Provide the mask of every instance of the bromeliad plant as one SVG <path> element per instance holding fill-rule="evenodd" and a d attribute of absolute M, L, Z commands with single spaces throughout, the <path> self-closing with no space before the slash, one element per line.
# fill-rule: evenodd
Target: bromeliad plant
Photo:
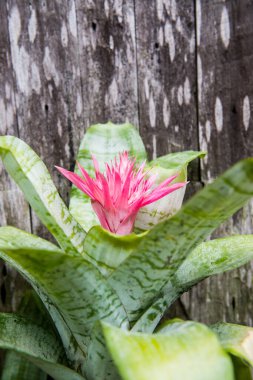
<path fill-rule="evenodd" d="M 253 159 L 247 159 L 238 163 L 193 197 L 181 208 L 187 177 L 187 164 L 205 153 L 192 151 L 169 154 L 145 164 L 146 154 L 142 141 L 134 127 L 129 124 L 116 125 L 109 123 L 88 128 L 80 147 L 75 174 L 59 167 L 59 170 L 77 186 L 72 188 L 69 210 L 59 195 L 43 162 L 24 142 L 12 136 L 0 136 L 0 153 L 7 170 L 23 191 L 28 202 L 57 241 L 57 245 L 12 227 L 0 227 L 0 256 L 22 274 L 31 284 L 38 296 L 31 294 L 26 297 L 18 314 L 0 314 L 0 347 L 9 350 L 1 379 L 45 379 L 47 374 L 58 380 L 144 380 L 148 379 L 165 380 L 216 380 L 251 379 L 250 368 L 253 363 L 253 328 L 225 323 L 209 326 L 191 321 L 173 320 L 162 323 L 162 318 L 169 307 L 181 294 L 206 277 L 239 267 L 253 258 L 253 235 L 235 236 L 203 242 L 219 225 L 244 205 L 253 196 Z"/>
<path fill-rule="evenodd" d="M 106 173 L 105 175 L 99 171 L 99 164 L 93 155 L 93 160 L 96 178 L 93 180 L 82 166 L 78 164 L 79 169 L 83 176 L 83 178 L 74 173 L 58 167 L 58 170 L 65 176 L 80 190 L 91 198 L 91 204 L 94 211 L 98 217 L 102 227 L 118 235 L 129 235 L 133 230 L 136 218 L 139 210 L 144 207 L 183 187 L 186 183 L 178 183 L 168 186 L 178 175 L 173 175 L 154 188 L 156 176 L 154 175 L 146 179 L 148 173 L 144 171 L 145 163 L 144 161 L 136 171 L 134 169 L 135 160 L 129 158 L 128 152 L 124 152 L 119 155 L 119 162 L 115 157 L 115 162 L 110 166 L 106 163 Z M 172 201 L 166 200 L 170 203 Z"/>

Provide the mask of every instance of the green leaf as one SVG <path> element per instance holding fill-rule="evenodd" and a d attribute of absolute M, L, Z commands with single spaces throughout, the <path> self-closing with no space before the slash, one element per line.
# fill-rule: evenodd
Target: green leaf
<path fill-rule="evenodd" d="M 91 154 L 94 154 L 99 163 L 101 170 L 104 170 L 105 165 L 104 164 L 111 161 L 119 153 L 123 151 L 128 151 L 130 155 L 136 158 L 137 162 L 143 162 L 146 158 L 146 153 L 145 148 L 136 128 L 129 123 L 119 124 L 114 124 L 109 122 L 106 124 L 99 124 L 93 125 L 87 130 L 81 143 L 77 158 L 77 160 L 87 171 L 90 175 L 94 176 L 94 171 Z M 91 206 L 89 197 L 87 196 L 74 186 L 71 191 L 70 208 L 71 213 L 85 230 L 88 231 L 92 226 L 100 224 Z M 75 171 L 80 175 L 79 169 L 76 166 Z"/>
<path fill-rule="evenodd" d="M 51 301 L 48 290 L 40 283 L 40 278 L 43 274 L 37 262 L 43 257 L 48 256 L 49 264 L 50 267 L 50 257 L 51 253 L 57 253 L 62 254 L 61 250 L 53 244 L 43 239 L 20 230 L 13 227 L 0 227 L 0 257 L 2 258 L 23 275 L 32 286 L 40 297 L 52 318 L 58 330 L 70 361 L 78 367 L 84 359 L 84 353 L 78 346 L 74 337 L 56 304 Z M 34 256 L 36 260 L 34 263 L 30 263 L 29 257 L 29 253 Z M 35 267 L 35 273 L 34 275 L 32 268 Z M 58 291 L 56 287 L 54 291 Z"/>
<path fill-rule="evenodd" d="M 228 352 L 231 356 L 234 368 L 236 380 L 252 380 L 250 365 L 251 367 L 253 363 L 253 328 L 246 326 L 239 325 L 226 323 L 218 323 L 208 327 L 216 334 L 219 341 L 224 350 Z M 158 327 L 157 332 L 160 334 L 166 334 L 169 332 L 175 331 L 179 328 L 187 328 L 190 324 L 195 322 L 180 320 L 182 319 L 173 319 L 167 321 Z"/>
<path fill-rule="evenodd" d="M 233 356 L 231 356 L 234 368 L 235 379 L 238 380 L 252 380 L 252 372 L 251 368 L 247 365 L 240 359 L 237 358 L 232 355 Z"/>
<path fill-rule="evenodd" d="M 234 236 L 226 238 L 217 239 L 200 244 L 193 250 L 183 262 L 169 282 L 163 288 L 153 305 L 149 307 L 133 327 L 133 331 L 152 332 L 155 328 L 166 311 L 173 302 L 183 293 L 189 290 L 191 287 L 207 277 L 237 268 L 253 259 L 253 235 L 243 235 L 239 236 Z"/>
<path fill-rule="evenodd" d="M 128 323 L 125 312 L 117 295 L 109 285 L 99 271 L 80 256 L 67 255 L 51 243 L 32 235 L 11 227 L 1 227 L 0 232 L 0 257 L 16 268 L 31 284 L 41 297 L 55 323 L 61 337 L 69 359 L 75 361 L 75 366 L 84 364 L 85 353 L 90 342 L 90 333 L 96 320 L 105 320 L 119 326 L 127 327 Z"/>
<path fill-rule="evenodd" d="M 204 325 L 197 323 L 189 323 L 186 328 L 182 328 L 163 334 L 142 334 L 126 332 L 107 324 L 103 324 L 103 329 L 108 347 L 121 375 L 124 380 L 147 380 L 151 379 L 162 380 L 180 380 L 184 379 L 191 380 L 234 380 L 232 363 L 229 357 L 221 347 L 215 334 Z"/>
<path fill-rule="evenodd" d="M 58 193 L 53 183 L 49 173 L 45 165 L 35 152 L 26 144 L 21 140 L 13 136 L 0 136 L 0 154 L 2 157 L 4 165 L 11 176 L 23 191 L 26 199 L 30 204 L 42 222 L 54 236 L 64 250 L 73 254 L 78 254 L 78 252 L 84 254 L 83 249 L 83 242 L 85 237 L 85 233 L 72 216 Z"/>
<path fill-rule="evenodd" d="M 22 380 L 47 380 L 47 374 L 38 367 L 28 360 L 21 355 L 14 351 L 10 351 L 6 353 L 4 366 L 1 377 L 1 380 L 17 380 L 15 379 Z"/>
<path fill-rule="evenodd" d="M 1 379 L 4 380 L 27 380 L 29 377 L 29 380 L 47 380 L 47 375 L 40 368 L 36 367 L 33 363 L 26 359 L 21 355 L 14 351 L 9 350 L 5 356 L 4 366 Z M 25 294 L 21 302 L 21 304 L 18 310 L 19 315 L 27 317 L 34 322 L 38 323 L 48 331 L 53 332 L 50 318 L 46 310 L 38 297 L 34 291 L 29 290 Z"/>
<path fill-rule="evenodd" d="M 0 316 L 0 348 L 8 350 L 12 350 L 20 354 L 54 378 L 56 380 L 80 380 L 84 378 L 70 369 L 66 367 L 66 357 L 61 343 L 56 336 L 39 325 L 21 316 L 13 314 L 6 314 L 2 313 Z"/>
<path fill-rule="evenodd" d="M 180 265 L 194 247 L 202 241 L 225 220 L 232 215 L 246 203 L 253 196 L 253 159 L 247 159 L 238 163 L 209 185 L 192 197 L 178 213 L 166 221 L 155 226 L 142 241 L 137 250 L 130 255 L 113 273 L 109 279 L 110 284 L 115 288 L 127 311 L 130 321 L 135 322 L 141 315 L 153 302 L 163 287 L 172 277 Z"/>
<path fill-rule="evenodd" d="M 100 321 L 94 325 L 91 335 L 92 340 L 89 346 L 87 356 L 87 360 L 85 363 L 85 373 L 88 379 L 111 380 L 121 380 L 116 366 L 112 359 L 112 358 L 108 349 L 106 343 Z"/>
<path fill-rule="evenodd" d="M 240 325 L 228 323 L 219 323 L 209 326 L 217 336 L 220 341 L 223 348 L 228 352 L 234 356 L 242 360 L 248 364 L 248 365 L 253 366 L 253 328 L 251 327 Z"/>
<path fill-rule="evenodd" d="M 140 243 L 142 239 L 146 234 L 146 232 L 138 235 L 132 234 L 124 236 L 113 234 L 99 226 L 94 226 L 88 231 L 84 244 L 84 250 L 92 259 L 96 261 L 96 265 L 97 265 L 104 276 L 108 276 L 131 254 L 133 250 L 137 248 Z"/>
<path fill-rule="evenodd" d="M 171 153 L 160 157 L 148 163 L 148 165 L 152 170 L 155 174 L 158 169 L 158 181 L 159 183 L 163 181 L 167 178 L 173 175 L 178 174 L 177 182 L 186 181 L 187 179 L 187 167 L 189 163 L 197 158 L 203 158 L 206 154 L 205 152 L 193 151 L 185 151 L 181 152 Z"/>

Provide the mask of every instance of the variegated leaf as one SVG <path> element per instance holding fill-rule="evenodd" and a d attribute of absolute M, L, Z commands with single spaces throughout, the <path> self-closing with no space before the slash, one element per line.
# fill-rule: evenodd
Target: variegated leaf
<path fill-rule="evenodd" d="M 175 215 L 166 221 L 159 224 L 152 229 L 146 237 L 144 237 L 137 250 L 132 253 L 113 273 L 109 278 L 109 282 L 116 290 L 126 309 L 131 322 L 136 321 L 153 302 L 167 282 L 171 280 L 174 274 L 187 255 L 216 228 L 224 221 L 244 205 L 253 196 L 253 159 L 246 159 L 238 163 L 188 201 L 184 207 Z"/>
<path fill-rule="evenodd" d="M 233 363 L 235 378 L 237 380 L 250 380 L 252 379 L 250 366 L 251 368 L 253 365 L 253 328 L 245 326 L 227 323 L 217 323 L 208 327 L 217 335 L 222 348 L 230 354 Z M 186 330 L 195 322 L 183 320 L 176 318 L 165 322 L 157 329 L 157 333 L 162 334 L 174 333 L 179 330 Z"/>
<path fill-rule="evenodd" d="M 34 364 L 30 361 L 18 353 L 11 350 L 5 354 L 5 363 L 2 372 L 1 376 L 1 380 L 11 380 L 15 379 L 22 380 L 47 380 L 47 374 Z"/>
<path fill-rule="evenodd" d="M 67 255 L 51 243 L 32 235 L 11 227 L 1 227 L 0 232 L 0 257 L 16 268 L 29 281 L 40 296 L 52 317 L 61 337 L 69 359 L 73 361 L 74 368 L 84 364 L 87 348 L 91 341 L 90 333 L 97 320 L 105 320 L 127 329 L 128 323 L 125 312 L 118 297 L 97 269 L 87 262 L 83 257 Z"/>
<path fill-rule="evenodd" d="M 84 250 L 89 256 L 93 260 L 95 260 L 97 265 L 104 276 L 110 275 L 138 246 L 143 238 L 146 234 L 146 232 L 138 235 L 134 234 L 124 236 L 118 235 L 113 234 L 99 226 L 94 226 L 89 230 L 85 239 L 84 246 Z"/>
<path fill-rule="evenodd" d="M 191 380 L 234 380 L 233 369 L 232 363 L 229 357 L 221 347 L 215 334 L 204 325 L 192 322 L 187 325 L 187 328 L 180 328 L 164 334 L 143 334 L 127 332 L 103 323 L 103 329 L 108 347 L 121 375 L 123 380 L 148 380 L 152 379 L 161 380 L 180 380 L 184 379 Z"/>
<path fill-rule="evenodd" d="M 253 235 L 241 235 L 218 239 L 206 242 L 201 244 L 194 249 L 183 262 L 172 278 L 163 288 L 159 296 L 152 306 L 148 308 L 134 326 L 133 331 L 153 332 L 155 328 L 166 311 L 173 302 L 183 293 L 189 290 L 191 287 L 207 277 L 237 268 L 253 259 Z"/>
<path fill-rule="evenodd" d="M 222 322 L 209 326 L 212 330 L 218 337 L 221 343 L 223 348 L 229 353 L 245 362 L 253 368 L 253 328 L 251 327 L 240 325 L 228 323 L 222 323 Z"/>
<path fill-rule="evenodd" d="M 11 380 L 15 379 L 22 380 L 27 380 L 29 377 L 29 380 L 47 380 L 47 374 L 34 364 L 16 351 L 10 350 L 5 353 L 4 367 L 3 367 L 1 377 L 2 380 Z M 47 331 L 54 333 L 54 331 L 51 319 L 47 311 L 37 295 L 33 290 L 28 290 L 24 295 L 18 309 L 18 315 L 25 317 L 39 325 Z"/>
<path fill-rule="evenodd" d="M 85 255 L 83 251 L 83 243 L 85 236 L 85 232 L 79 225 L 72 216 L 58 193 L 53 183 L 49 173 L 45 165 L 35 152 L 23 141 L 13 136 L 0 136 L 0 154 L 3 160 L 4 165 L 9 173 L 22 190 L 26 199 L 30 204 L 42 222 L 54 236 L 62 248 L 67 252 L 74 254 L 80 253 Z"/>
<path fill-rule="evenodd" d="M 84 380 L 84 378 L 74 371 L 67 367 L 67 360 L 61 343 L 57 337 L 49 331 L 44 329 L 43 327 L 30 320 L 18 315 L 0 313 L 0 348 L 7 350 L 13 350 L 18 353 L 50 375 L 56 380 Z"/>

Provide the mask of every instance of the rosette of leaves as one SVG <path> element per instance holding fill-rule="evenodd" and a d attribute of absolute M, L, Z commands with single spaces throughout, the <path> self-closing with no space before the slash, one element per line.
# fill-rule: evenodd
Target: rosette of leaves
<path fill-rule="evenodd" d="M 234 236 L 204 242 L 206 238 L 223 222 L 243 206 L 253 196 L 253 159 L 242 160 L 194 196 L 179 211 L 180 199 L 176 208 L 163 211 L 160 204 L 158 219 L 154 209 L 145 211 L 145 215 L 140 216 L 138 227 L 143 229 L 148 224 L 149 230 L 126 236 L 117 236 L 98 226 L 87 198 L 76 189 L 72 190 L 69 210 L 61 199 L 44 164 L 32 149 L 16 137 L 3 135 L 0 139 L 0 153 L 6 169 L 22 190 L 28 202 L 59 244 L 55 244 L 11 226 L 0 227 L 0 256 L 24 276 L 33 288 L 37 296 L 30 296 L 17 314 L 0 313 L 0 347 L 9 351 L 1 379 L 45 379 L 47 373 L 54 379 L 118 380 L 175 379 L 202 380 L 214 380 L 251 379 L 250 367 L 253 363 L 253 330 L 248 327 L 222 323 L 214 326 L 206 326 L 197 322 L 174 320 L 162 324 L 161 320 L 168 308 L 181 294 L 206 277 L 237 268 L 253 258 L 253 235 Z M 92 175 L 91 153 L 95 154 L 101 166 L 122 151 L 127 151 L 140 162 L 147 157 L 141 138 L 135 128 L 129 124 L 116 125 L 109 123 L 92 126 L 86 132 L 78 154 L 78 160 Z M 204 153 L 188 151 L 170 154 L 148 163 L 152 171 L 158 173 L 158 181 L 162 181 L 164 177 L 178 173 L 178 180 L 186 180 L 188 163 Z"/>

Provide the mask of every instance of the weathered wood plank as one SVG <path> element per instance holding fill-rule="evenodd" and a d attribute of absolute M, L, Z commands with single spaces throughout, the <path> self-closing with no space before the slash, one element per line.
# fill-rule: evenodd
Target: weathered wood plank
<path fill-rule="evenodd" d="M 86 127 L 94 123 L 111 121 L 119 123 L 129 121 L 138 127 L 137 88 L 136 53 L 135 34 L 134 0 L 123 0 L 119 1 L 109 0 L 101 0 L 88 1 L 76 0 L 76 7 L 78 27 L 79 45 L 81 61 L 81 72 L 83 88 L 84 109 L 83 111 Z"/>
<path fill-rule="evenodd" d="M 1 17 L 0 30 L 1 39 L 0 40 L 0 131 L 1 135 L 11 134 L 15 136 L 19 134 L 16 112 L 15 90 L 13 84 L 13 74 L 10 51 L 7 17 L 7 10 L 5 2 L 0 2 L 0 13 Z M 2 163 L 0 163 L 0 225 L 15 225 L 24 229 L 30 232 L 30 218 L 29 207 L 22 194 L 14 183 L 9 177 L 3 167 Z M 1 295 L 0 300 L 0 309 L 6 311 L 11 310 L 15 310 L 20 298 L 21 293 L 24 288 L 24 282 L 16 273 L 1 262 L 0 269 L 0 291 Z"/>
<path fill-rule="evenodd" d="M 138 75 L 140 131 L 151 156 L 157 156 L 170 152 L 192 149 L 198 149 L 198 136 L 196 126 L 197 122 L 196 95 L 195 44 L 194 11 L 194 1 L 186 0 L 180 2 L 163 0 L 159 1 L 146 1 L 136 0 L 136 19 Z M 191 178 L 198 179 L 198 171 L 197 164 Z"/>
<path fill-rule="evenodd" d="M 252 42 L 253 30 L 253 3 L 248 1 L 217 1 L 213 2 L 196 0 L 197 50 L 198 56 L 197 63 L 198 79 L 199 131 L 201 148 L 208 151 L 208 155 L 203 163 L 201 175 L 205 182 L 210 181 L 239 159 L 252 155 L 253 151 L 253 123 L 251 113 L 253 98 L 253 78 L 252 74 L 253 60 L 253 46 Z M 187 296 L 183 297 L 186 309 L 191 318 L 211 323 L 220 320 L 224 320 L 252 325 L 253 298 L 252 293 L 252 266 L 249 264 L 243 268 L 226 275 L 207 280 L 200 284 Z M 252 216 L 252 203 L 241 211 L 215 233 L 214 237 L 240 233 L 252 233 L 253 229 Z"/>
<path fill-rule="evenodd" d="M 7 10 L 5 2 L 0 2 L 0 57 L 0 134 L 3 135 L 9 134 L 18 135 L 18 126 L 16 114 L 15 93 L 13 83 L 13 73 L 10 55 L 10 50 L 7 17 Z M 30 231 L 30 220 L 29 207 L 22 194 L 14 183 L 9 177 L 0 161 L 0 225 L 14 225 Z M 21 297 L 26 286 L 25 281 L 13 270 L 2 261 L 0 263 L 0 311 L 15 311 L 19 302 Z M 1 352 L 0 357 L 0 369 L 2 368 L 3 356 Z"/>
<path fill-rule="evenodd" d="M 202 176 L 205 181 L 215 177 L 241 158 L 250 156 L 253 152 L 253 118 L 250 113 L 253 105 L 253 78 L 252 74 L 253 58 L 253 47 L 252 43 L 253 27 L 253 3 L 246 0 L 231 2 L 217 1 L 213 2 L 197 0 L 197 10 L 198 72 L 199 129 L 200 133 L 200 143 L 203 148 L 207 148 L 209 154 L 204 161 Z"/>
<path fill-rule="evenodd" d="M 75 13 L 75 5 L 74 1 L 53 2 L 49 1 L 38 2 L 32 1 L 21 6 L 19 1 L 8 0 L 9 15 L 8 19 L 12 62 L 14 70 L 17 99 L 17 106 L 20 135 L 42 158 L 45 162 L 64 198 L 67 199 L 68 185 L 54 169 L 55 164 L 68 167 L 73 164 L 74 152 L 77 148 L 77 142 L 80 138 L 80 133 L 83 128 L 83 107 L 77 38 L 76 32 L 77 28 Z M 49 236 L 36 217 L 32 213 L 33 231 L 44 236 Z"/>

